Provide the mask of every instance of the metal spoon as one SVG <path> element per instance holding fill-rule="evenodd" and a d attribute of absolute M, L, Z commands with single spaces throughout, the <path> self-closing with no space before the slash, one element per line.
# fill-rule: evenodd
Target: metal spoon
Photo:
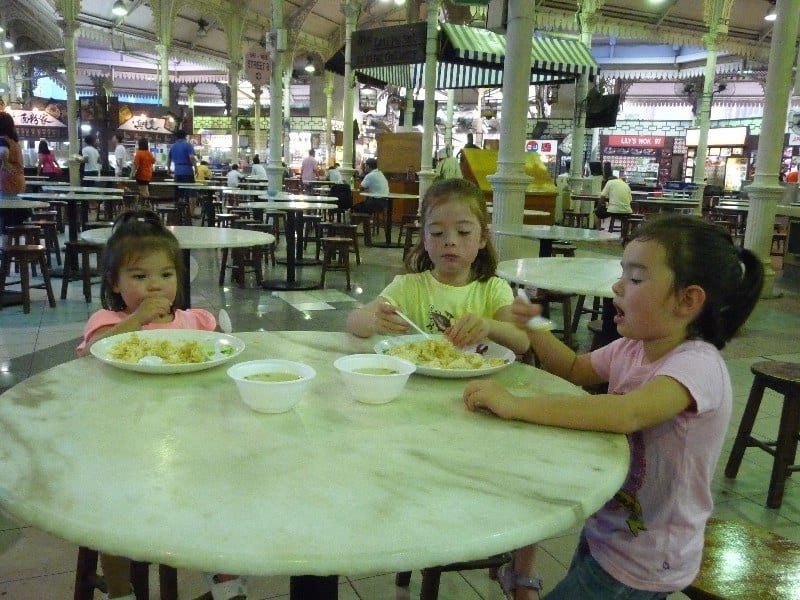
<path fill-rule="evenodd" d="M 430 335 L 418 326 L 409 318 L 403 313 L 399 310 L 396 309 L 395 313 L 402 319 L 410 325 L 417 331 L 427 339 L 431 339 L 431 335 Z"/>
<path fill-rule="evenodd" d="M 222 332 L 226 334 L 230 334 L 233 329 L 231 320 L 229 314 L 224 308 L 220 310 L 218 316 L 218 323 L 220 328 Z"/>

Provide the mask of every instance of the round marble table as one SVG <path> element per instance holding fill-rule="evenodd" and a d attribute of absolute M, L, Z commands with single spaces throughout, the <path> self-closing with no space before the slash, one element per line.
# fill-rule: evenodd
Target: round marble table
<path fill-rule="evenodd" d="M 18 210 L 48 208 L 50 206 L 48 202 L 16 198 L 0 198 L 0 210 Z"/>
<path fill-rule="evenodd" d="M 74 543 L 142 560 L 205 571 L 265 575 L 327 575 L 401 571 L 480 558 L 545 539 L 579 524 L 620 489 L 628 470 L 628 445 L 625 436 L 537 426 L 466 411 L 460 398 L 465 381 L 412 375 L 402 395 L 385 406 L 359 404 L 350 399 L 332 362 L 346 353 L 371 352 L 376 339 L 362 340 L 341 332 L 241 332 L 247 348 L 237 361 L 268 357 L 302 360 L 318 371 L 306 395 L 292 411 L 280 414 L 255 413 L 240 401 L 224 366 L 186 375 L 147 375 L 119 370 L 90 357 L 68 362 L 33 376 L 2 394 L 0 405 L 0 506 L 19 520 Z M 543 392 L 583 394 L 580 389 L 552 375 L 520 362 L 492 376 L 516 394 Z"/>
<path fill-rule="evenodd" d="M 539 257 L 549 257 L 552 253 L 552 245 L 555 240 L 593 242 L 620 241 L 619 235 L 600 230 L 548 225 L 517 225 L 515 226 L 500 226 L 491 228 L 492 234 L 503 235 L 508 235 L 539 240 Z"/>
<path fill-rule="evenodd" d="M 565 257 L 541 257 L 502 261 L 497 265 L 496 274 L 511 283 L 565 293 L 599 297 L 603 299 L 602 329 L 598 343 L 604 345 L 619 337 L 613 318 L 616 312 L 613 305 L 613 296 L 612 285 L 621 277 L 622 267 L 618 258 L 608 259 Z"/>
<path fill-rule="evenodd" d="M 181 246 L 184 259 L 185 279 L 184 296 L 185 308 L 190 305 L 191 291 L 189 276 L 190 249 L 205 249 L 228 248 L 257 246 L 275 243 L 275 238 L 272 234 L 256 231 L 243 229 L 189 226 L 169 226 L 168 229 L 172 231 Z M 112 228 L 99 228 L 81 232 L 80 238 L 89 242 L 105 244 L 112 233 Z"/>

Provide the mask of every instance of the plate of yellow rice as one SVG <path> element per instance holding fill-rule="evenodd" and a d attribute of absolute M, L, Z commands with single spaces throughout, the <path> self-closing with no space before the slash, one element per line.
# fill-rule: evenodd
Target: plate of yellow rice
<path fill-rule="evenodd" d="M 154 329 L 120 334 L 101 339 L 90 346 L 90 353 L 103 362 L 121 369 L 145 373 L 164 374 L 186 373 L 208 369 L 228 362 L 242 352 L 245 348 L 245 344 L 241 339 L 234 336 L 211 331 Z"/>

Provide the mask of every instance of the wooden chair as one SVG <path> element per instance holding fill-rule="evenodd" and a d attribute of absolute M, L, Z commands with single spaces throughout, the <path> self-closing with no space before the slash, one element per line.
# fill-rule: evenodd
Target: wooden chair
<path fill-rule="evenodd" d="M 725 477 L 736 478 L 745 450 L 749 447 L 758 447 L 774 457 L 766 504 L 770 508 L 779 508 L 782 502 L 786 479 L 794 472 L 800 471 L 800 464 L 794 464 L 800 432 L 800 363 L 794 363 L 774 361 L 763 361 L 751 365 L 751 371 L 755 376 L 739 427 L 725 470 Z M 751 435 L 764 392 L 767 387 L 783 395 L 783 404 L 776 441 L 763 441 Z"/>
<path fill-rule="evenodd" d="M 361 264 L 360 251 L 358 241 L 357 225 L 337 222 L 322 222 L 320 225 L 320 232 L 322 237 L 342 237 L 351 239 L 351 246 L 350 250 L 355 254 L 357 266 Z M 316 257 L 319 261 L 321 249 L 318 249 Z"/>
<path fill-rule="evenodd" d="M 351 290 L 351 273 L 349 257 L 350 250 L 352 243 L 352 239 L 348 237 L 322 237 L 320 241 L 322 248 L 323 260 L 321 272 L 320 287 L 325 288 L 326 274 L 332 271 L 338 271 L 345 272 L 346 276 L 346 289 Z"/>
<path fill-rule="evenodd" d="M 55 220 L 36 220 L 28 222 L 40 228 L 46 252 L 48 266 L 52 266 L 52 262 L 51 255 L 55 255 L 56 262 L 57 266 L 62 264 L 61 250 L 58 238 L 57 224 Z"/>
<path fill-rule="evenodd" d="M 800 545 L 756 525 L 734 521 L 710 519 L 706 526 L 703 558 L 698 576 L 682 593 L 692 600 L 797 600 L 800 596 Z"/>
<path fill-rule="evenodd" d="M 563 217 L 562 222 L 564 226 L 580 228 L 589 228 L 589 213 L 582 213 L 571 210 L 565 210 L 563 213 Z"/>
<path fill-rule="evenodd" d="M 413 249 L 415 241 L 415 236 L 419 236 L 422 228 L 423 227 L 416 222 L 411 223 L 407 223 L 402 226 L 405 231 L 403 250 L 403 258 L 405 259 L 409 252 Z"/>
<path fill-rule="evenodd" d="M 264 253 L 261 246 L 254 246 L 243 248 L 233 248 L 229 250 L 228 248 L 222 248 L 221 253 L 221 263 L 218 282 L 218 286 L 224 286 L 226 273 L 229 268 L 232 272 L 231 280 L 240 287 L 245 288 L 245 277 L 248 270 L 254 274 L 256 286 L 260 287 L 263 280 L 263 275 L 262 266 Z M 228 264 L 228 258 L 230 252 L 231 258 L 231 265 Z"/>
<path fill-rule="evenodd" d="M 364 246 L 372 246 L 372 233 L 373 215 L 370 213 L 366 213 L 350 212 L 350 223 L 357 225 L 362 225 L 363 230 Z"/>
<path fill-rule="evenodd" d="M 78 551 L 73 600 L 93 600 L 95 588 L 105 594 L 106 590 L 105 580 L 97 573 L 97 568 L 99 555 L 97 551 L 81 546 Z M 149 598 L 149 563 L 143 562 L 131 561 L 131 583 L 135 595 L 138 600 L 144 600 Z M 164 565 L 159 565 L 159 584 L 161 600 L 178 600 L 177 583 L 177 572 L 175 568 Z"/>

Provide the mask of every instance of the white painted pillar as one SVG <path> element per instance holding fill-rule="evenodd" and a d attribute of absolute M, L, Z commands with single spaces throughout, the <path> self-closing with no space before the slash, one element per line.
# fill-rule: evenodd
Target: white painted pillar
<path fill-rule="evenodd" d="M 421 150 L 421 169 L 419 173 L 419 193 L 421 198 L 430 186 L 435 175 L 432 165 L 433 142 L 435 111 L 435 101 L 438 41 L 438 22 L 439 0 L 428 0 L 427 28 L 426 39 L 426 55 L 424 85 L 424 97 L 423 126 Z"/>
<path fill-rule="evenodd" d="M 445 136 L 444 143 L 445 147 L 449 149 L 448 156 L 453 156 L 453 122 L 454 106 L 455 90 L 450 88 L 447 92 L 446 116 L 445 121 Z"/>
<path fill-rule="evenodd" d="M 253 146 L 253 153 L 259 155 L 260 160 L 264 161 L 265 157 L 261 146 L 261 103 L 262 89 L 260 85 L 253 85 L 253 91 L 254 101 L 253 108 L 254 119 Z"/>
<path fill-rule="evenodd" d="M 494 227 L 522 225 L 525 200 L 525 191 L 532 179 L 525 174 L 524 146 L 527 128 L 518 124 L 527 122 L 528 95 L 530 84 L 531 56 L 535 6 L 532 2 L 511 0 L 509 4 L 507 36 L 507 47 L 503 75 L 503 103 L 500 130 L 500 145 L 498 155 L 498 172 L 487 177 L 493 188 L 494 207 L 492 221 Z M 509 236 L 495 236 L 493 240 L 501 260 L 523 257 L 522 240 Z"/>
<path fill-rule="evenodd" d="M 777 17 L 773 27 L 762 122 L 757 155 L 754 182 L 747 188 L 750 201 L 744 245 L 758 255 L 765 267 L 765 283 L 761 297 L 771 297 L 775 295 L 774 288 L 775 273 L 771 266 L 770 251 L 778 201 L 784 192 L 778 181 L 786 123 L 785 119 L 792 83 L 791 75 L 795 41 L 797 37 L 800 12 L 800 3 L 795 0 L 777 0 Z"/>
<path fill-rule="evenodd" d="M 701 97 L 698 104 L 697 125 L 699 129 L 698 147 L 696 151 L 693 181 L 697 186 L 694 198 L 699 202 L 693 212 L 698 215 L 702 214 L 702 199 L 706 183 L 705 179 L 708 133 L 710 125 L 710 117 L 711 105 L 714 91 L 717 50 L 717 33 L 713 31 L 703 36 L 707 52 L 707 57 L 704 75 L 704 82 Z"/>
<path fill-rule="evenodd" d="M 355 97 L 357 84 L 352 69 L 352 62 L 351 58 L 352 34 L 356 26 L 360 9 L 355 0 L 345 0 L 340 6 L 345 17 L 345 62 L 343 92 L 343 110 L 342 114 L 343 128 L 343 155 L 340 169 L 344 182 L 351 182 L 355 171 L 353 160 L 354 147 L 353 124 Z"/>
<path fill-rule="evenodd" d="M 287 41 L 286 32 L 284 28 L 283 2 L 273 2 L 272 9 L 272 29 L 269 34 L 268 45 L 271 49 L 270 98 L 269 133 L 269 163 L 266 169 L 268 176 L 268 193 L 276 193 L 282 190 L 284 169 L 282 163 L 283 114 L 281 96 L 281 89 L 283 78 L 283 58 L 285 54 Z"/>

